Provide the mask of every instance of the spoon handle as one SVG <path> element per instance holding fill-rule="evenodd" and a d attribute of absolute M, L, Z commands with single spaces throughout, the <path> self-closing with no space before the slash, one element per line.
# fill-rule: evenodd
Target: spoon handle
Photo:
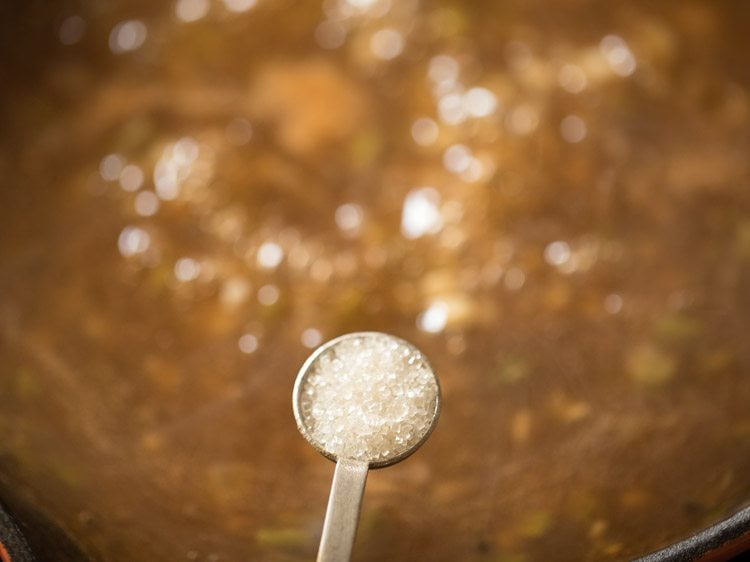
<path fill-rule="evenodd" d="M 367 462 L 342 459 L 337 461 L 323 527 L 322 536 L 317 558 L 317 562 L 349 562 L 355 537 L 361 509 L 361 505 L 369 466 Z"/>

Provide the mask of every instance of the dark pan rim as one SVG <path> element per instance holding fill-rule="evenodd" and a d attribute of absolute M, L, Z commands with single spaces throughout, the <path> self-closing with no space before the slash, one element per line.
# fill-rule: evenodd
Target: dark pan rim
<path fill-rule="evenodd" d="M 750 549 L 750 505 L 729 517 L 712 526 L 707 528 L 688 538 L 678 542 L 638 559 L 638 562 L 665 562 L 716 561 L 727 560 Z"/>
<path fill-rule="evenodd" d="M 15 522 L 8 513 L 4 504 L 0 502 L 0 562 L 35 562 L 25 538 Z"/>
<path fill-rule="evenodd" d="M 731 516 L 687 538 L 640 558 L 635 562 L 690 562 L 694 561 L 709 562 L 727 561 L 734 556 L 750 551 L 750 505 L 743 508 Z M 1 553 L 0 561 L 5 562 L 9 553 L 13 562 L 24 562 L 33 560 L 25 540 L 13 521 L 4 510 L 4 505 L 0 502 L 0 553 L 5 549 L 5 558 Z"/>

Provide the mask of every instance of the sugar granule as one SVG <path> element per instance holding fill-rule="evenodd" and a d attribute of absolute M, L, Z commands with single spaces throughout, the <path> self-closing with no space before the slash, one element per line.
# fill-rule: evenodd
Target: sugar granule
<path fill-rule="evenodd" d="M 432 425 L 439 393 L 435 376 L 421 352 L 401 340 L 380 333 L 365 333 L 352 338 L 343 339 L 317 357 L 300 388 L 300 415 L 310 437 L 324 450 L 336 457 L 372 462 L 382 461 L 396 457 L 408 451 L 421 441 Z"/>

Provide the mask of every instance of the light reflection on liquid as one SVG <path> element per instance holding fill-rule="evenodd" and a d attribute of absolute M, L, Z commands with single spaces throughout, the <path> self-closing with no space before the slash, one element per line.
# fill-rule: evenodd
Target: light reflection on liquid
<path fill-rule="evenodd" d="M 314 328 L 306 328 L 302 333 L 301 337 L 301 341 L 304 346 L 308 348 L 315 348 L 321 344 L 323 339 L 322 335 L 320 331 Z"/>
<path fill-rule="evenodd" d="M 143 171 L 137 165 L 129 164 L 122 168 L 119 174 L 119 182 L 122 189 L 129 192 L 133 192 L 139 190 L 143 183 L 144 179 Z"/>
<path fill-rule="evenodd" d="M 124 158 L 120 155 L 116 154 L 109 154 L 102 159 L 99 165 L 99 171 L 102 178 L 108 181 L 116 181 L 119 177 L 125 164 Z"/>
<path fill-rule="evenodd" d="M 440 196 L 436 189 L 429 186 L 410 191 L 404 201 L 402 213 L 401 230 L 404 236 L 411 239 L 418 238 L 427 234 L 433 234 L 439 232 L 444 224 L 439 210 Z"/>
<path fill-rule="evenodd" d="M 539 120 L 538 111 L 532 106 L 527 104 L 523 104 L 512 109 L 508 114 L 506 120 L 506 127 L 513 133 L 524 136 L 532 134 L 539 124 Z"/>
<path fill-rule="evenodd" d="M 636 70 L 637 66 L 635 58 L 624 40 L 620 37 L 616 35 L 606 35 L 600 42 L 599 46 L 602 53 L 612 69 L 617 75 L 625 77 L 630 76 Z"/>
<path fill-rule="evenodd" d="M 443 164 L 448 171 L 456 174 L 460 174 L 468 170 L 473 160 L 473 155 L 469 149 L 464 144 L 455 144 L 448 147 L 443 154 Z"/>
<path fill-rule="evenodd" d="M 520 290 L 524 285 L 526 281 L 526 274 L 519 267 L 510 267 L 504 275 L 504 284 L 507 289 L 514 292 Z"/>
<path fill-rule="evenodd" d="M 258 341 L 257 337 L 252 334 L 243 334 L 238 341 L 238 346 L 241 352 L 245 354 L 249 354 L 253 353 L 257 350 L 258 346 Z"/>
<path fill-rule="evenodd" d="M 419 328 L 424 331 L 430 333 L 438 333 L 444 330 L 447 324 L 449 316 L 449 308 L 446 302 L 441 300 L 437 300 L 430 304 L 430 306 L 418 316 L 417 323 Z"/>
<path fill-rule="evenodd" d="M 151 240 L 150 235 L 146 231 L 141 228 L 132 226 L 127 226 L 122 231 L 118 239 L 118 247 L 121 254 L 125 257 L 129 257 L 144 252 L 149 248 Z"/>
<path fill-rule="evenodd" d="M 404 48 L 404 39 L 402 35 L 399 31 L 392 28 L 384 28 L 373 34 L 370 43 L 370 47 L 374 55 L 379 58 L 385 60 L 390 60 L 395 58 L 400 55 Z"/>
<path fill-rule="evenodd" d="M 568 262 L 571 256 L 570 246 L 565 241 L 556 241 L 551 243 L 545 248 L 544 253 L 545 261 L 551 265 L 556 266 L 561 266 Z"/>
<path fill-rule="evenodd" d="M 581 118 L 576 115 L 569 115 L 564 117 L 560 124 L 560 131 L 562 136 L 567 142 L 576 143 L 583 141 L 587 134 L 587 128 L 585 123 Z"/>
<path fill-rule="evenodd" d="M 256 6 L 258 0 L 221 0 L 228 11 L 236 13 L 241 13 L 250 10 Z"/>
<path fill-rule="evenodd" d="M 137 214 L 143 217 L 150 217 L 154 215 L 158 212 L 160 204 L 159 199 L 152 191 L 141 191 L 136 196 L 134 200 L 134 209 Z"/>
<path fill-rule="evenodd" d="M 201 272 L 201 264 L 192 258 L 185 257 L 177 260 L 174 266 L 174 274 L 177 280 L 181 282 L 189 282 L 197 279 Z"/>
<path fill-rule="evenodd" d="M 268 269 L 275 269 L 282 261 L 284 257 L 284 251 L 281 246 L 274 242 L 265 242 L 259 247 L 257 254 L 257 263 L 261 268 Z"/>
<path fill-rule="evenodd" d="M 271 284 L 266 284 L 259 288 L 257 295 L 258 302 L 262 305 L 266 306 L 270 306 L 275 304 L 278 300 L 280 296 L 279 288 L 275 285 Z"/>
<path fill-rule="evenodd" d="M 192 22 L 197 21 L 205 17 L 209 10 L 210 6 L 209 0 L 178 0 L 175 4 L 175 14 L 179 20 L 186 22 Z"/>
<path fill-rule="evenodd" d="M 467 111 L 470 116 L 480 118 L 492 115 L 496 110 L 498 106 L 498 101 L 494 93 L 487 89 L 482 87 L 475 87 L 469 89 L 464 96 L 464 102 Z"/>
<path fill-rule="evenodd" d="M 437 141 L 439 134 L 439 128 L 433 119 L 423 117 L 414 121 L 411 128 L 412 139 L 418 144 L 424 146 L 428 146 L 433 144 Z"/>
<path fill-rule="evenodd" d="M 618 314 L 622 310 L 623 306 L 623 298 L 619 294 L 613 293 L 606 296 L 604 302 L 604 307 L 607 312 L 611 314 Z"/>
<path fill-rule="evenodd" d="M 567 63 L 561 67 L 558 74 L 558 79 L 561 86 L 570 93 L 574 94 L 578 94 L 582 92 L 586 89 L 588 81 L 585 73 L 579 66 Z"/>
<path fill-rule="evenodd" d="M 249 143 L 252 138 L 253 129 L 252 128 L 252 124 L 246 119 L 238 117 L 234 119 L 227 125 L 226 132 L 228 139 L 234 144 L 241 146 Z"/>
<path fill-rule="evenodd" d="M 345 233 L 350 236 L 355 236 L 360 232 L 363 219 L 363 211 L 360 205 L 351 203 L 347 203 L 338 207 L 335 212 L 335 221 L 337 226 Z"/>
<path fill-rule="evenodd" d="M 332 50 L 341 47 L 346 39 L 347 31 L 346 27 L 337 21 L 329 21 L 327 20 L 320 23 L 315 30 L 315 37 L 317 42 L 322 48 Z"/>
<path fill-rule="evenodd" d="M 127 20 L 117 24 L 111 31 L 109 39 L 109 45 L 112 52 L 116 54 L 126 53 L 137 49 L 142 46 L 146 39 L 148 34 L 146 26 L 141 20 Z"/>
<path fill-rule="evenodd" d="M 86 26 L 85 20 L 80 15 L 73 15 L 68 17 L 61 23 L 58 34 L 60 42 L 64 45 L 73 45 L 79 42 L 82 38 L 85 32 Z"/>

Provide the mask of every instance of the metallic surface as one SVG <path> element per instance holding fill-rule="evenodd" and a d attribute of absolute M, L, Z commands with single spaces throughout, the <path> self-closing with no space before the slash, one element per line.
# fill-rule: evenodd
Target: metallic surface
<path fill-rule="evenodd" d="M 639 559 L 638 562 L 689 562 L 697 560 L 704 562 L 724 562 L 744 553 L 750 552 L 750 507 L 746 507 L 730 517 L 688 538 Z"/>
<path fill-rule="evenodd" d="M 317 560 L 319 562 L 345 562 L 350 559 L 361 510 L 361 506 L 368 470 L 368 463 L 342 459 L 337 462 L 332 484 Z"/>
<path fill-rule="evenodd" d="M 25 538 L 16 523 L 6 510 L 2 504 L 0 504 L 0 562 L 36 562 L 36 559 L 31 552 Z"/>

